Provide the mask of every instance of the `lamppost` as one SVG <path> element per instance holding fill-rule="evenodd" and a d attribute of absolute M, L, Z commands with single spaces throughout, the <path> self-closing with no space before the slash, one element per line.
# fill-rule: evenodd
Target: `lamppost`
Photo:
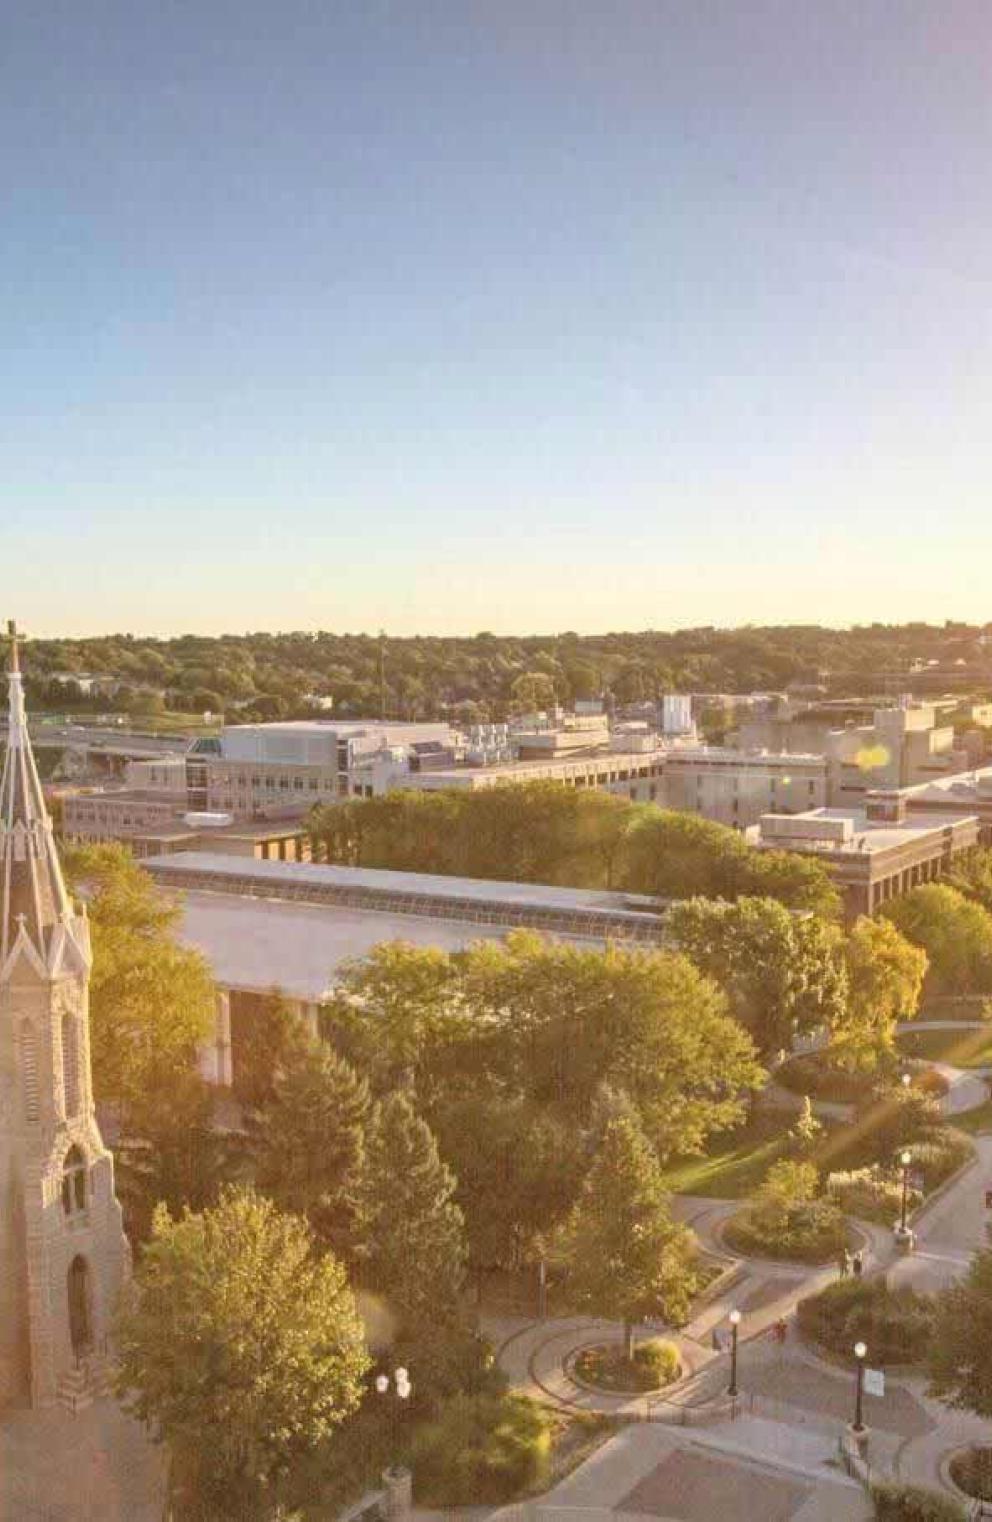
<path fill-rule="evenodd" d="M 853 1431 L 858 1434 L 864 1432 L 863 1411 L 864 1362 L 867 1354 L 867 1348 L 864 1342 L 860 1341 L 855 1343 L 853 1351 L 856 1361 L 857 1377 L 855 1417 Z"/>
<path fill-rule="evenodd" d="M 900 1234 L 904 1236 L 907 1230 L 907 1202 L 909 1169 L 912 1159 L 911 1151 L 905 1150 L 901 1153 L 900 1160 L 902 1168 L 902 1188 Z"/>
<path fill-rule="evenodd" d="M 738 1309 L 734 1309 L 728 1314 L 731 1327 L 731 1361 L 730 1382 L 728 1392 L 729 1396 L 734 1398 L 738 1395 L 737 1376 L 738 1334 L 741 1317 L 741 1313 Z"/>
<path fill-rule="evenodd" d="M 412 1392 L 412 1388 L 407 1369 L 401 1366 L 395 1369 L 393 1379 L 395 1394 L 398 1403 L 394 1405 L 391 1402 L 388 1408 L 391 1415 L 390 1429 L 391 1447 L 395 1453 L 399 1440 L 399 1414 Z M 375 1388 L 378 1395 L 385 1400 L 388 1396 L 390 1388 L 390 1377 L 384 1373 L 377 1376 L 375 1380 Z"/>

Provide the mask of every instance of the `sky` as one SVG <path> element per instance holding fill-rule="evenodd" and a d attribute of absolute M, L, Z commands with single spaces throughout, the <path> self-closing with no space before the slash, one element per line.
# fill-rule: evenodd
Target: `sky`
<path fill-rule="evenodd" d="M 433 633 L 595 631 L 714 624 L 992 618 L 992 7 L 984 0 L 378 0 L 53 0 L 7 13 L 0 57 L 0 608 L 34 635 L 319 629 Z"/>

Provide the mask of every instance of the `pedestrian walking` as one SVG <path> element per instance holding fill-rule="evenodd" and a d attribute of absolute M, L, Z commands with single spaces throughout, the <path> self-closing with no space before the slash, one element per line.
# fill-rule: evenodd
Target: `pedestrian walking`
<path fill-rule="evenodd" d="M 852 1261 L 850 1251 L 846 1248 L 839 1254 L 838 1263 L 839 1275 L 841 1279 L 847 1278 L 851 1271 Z"/>
<path fill-rule="evenodd" d="M 864 1264 L 862 1252 L 859 1250 L 854 1255 L 852 1262 L 852 1268 L 854 1277 L 858 1279 L 862 1276 Z"/>

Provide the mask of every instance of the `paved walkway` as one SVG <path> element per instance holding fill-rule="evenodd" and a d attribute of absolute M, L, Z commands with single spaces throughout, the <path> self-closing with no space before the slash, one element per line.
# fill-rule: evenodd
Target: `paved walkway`
<path fill-rule="evenodd" d="M 115 1402 L 106 1398 L 74 1417 L 61 1409 L 42 1412 L 26 1410 L 5 1411 L 0 1422 L 0 1522 L 161 1522 L 164 1503 L 164 1457 L 162 1449 L 153 1447 L 139 1424 L 124 1414 Z"/>
<path fill-rule="evenodd" d="M 678 1334 L 661 1326 L 645 1326 L 644 1335 L 664 1335 L 678 1345 L 686 1376 L 661 1399 L 612 1395 L 583 1388 L 572 1376 L 574 1357 L 582 1347 L 622 1338 L 621 1326 L 581 1316 L 538 1323 L 522 1318 L 487 1321 L 487 1329 L 499 1346 L 499 1361 L 515 1387 L 562 1407 L 638 1419 L 533 1509 L 510 1508 L 499 1516 L 557 1522 L 581 1508 L 590 1522 L 622 1509 L 654 1517 L 706 1522 L 726 1514 L 747 1522 L 750 1493 L 756 1496 L 755 1522 L 867 1516 L 861 1491 L 845 1497 L 844 1482 L 826 1472 L 835 1461 L 839 1437 L 853 1416 L 854 1374 L 801 1346 L 792 1329 L 783 1348 L 767 1335 L 781 1317 L 791 1322 L 797 1301 L 835 1279 L 837 1270 L 734 1257 L 722 1245 L 721 1228 L 742 1202 L 680 1196 L 672 1204 L 677 1216 L 692 1227 L 704 1249 L 723 1257 L 732 1271 Z M 977 1161 L 917 1216 L 918 1251 L 908 1258 L 897 1255 L 891 1233 L 870 1223 L 856 1223 L 865 1238 L 866 1269 L 928 1291 L 959 1277 L 986 1236 L 985 1188 L 992 1188 L 992 1134 L 975 1138 Z M 872 1469 L 939 1487 L 941 1459 L 949 1450 L 973 1441 L 992 1442 L 992 1424 L 952 1411 L 927 1397 L 923 1376 L 888 1376 L 884 1398 L 865 1397 Z M 712 1349 L 713 1328 L 728 1329 L 729 1311 L 742 1311 L 735 1420 L 728 1420 L 729 1357 Z M 938 1064 L 950 1083 L 948 1113 L 959 1113 L 986 1099 L 986 1085 L 974 1074 Z M 771 1476 L 767 1485 L 756 1482 L 751 1466 L 759 1462 Z M 800 1476 L 792 1490 L 782 1475 Z M 720 1498 L 733 1497 L 725 1513 Z"/>

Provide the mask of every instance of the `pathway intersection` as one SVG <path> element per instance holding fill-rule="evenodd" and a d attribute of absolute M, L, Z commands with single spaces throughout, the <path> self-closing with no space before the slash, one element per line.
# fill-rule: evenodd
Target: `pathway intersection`
<path fill-rule="evenodd" d="M 833 1281 L 838 1270 L 744 1258 L 727 1252 L 720 1228 L 742 1203 L 680 1196 L 673 1203 L 677 1215 L 692 1227 L 704 1249 L 726 1262 L 726 1273 L 702 1299 L 691 1322 L 677 1334 L 660 1325 L 644 1327 L 644 1336 L 662 1334 L 678 1346 L 685 1373 L 661 1398 L 612 1394 L 592 1390 L 572 1377 L 573 1360 L 584 1347 L 621 1338 L 620 1325 L 581 1316 L 540 1321 L 494 1317 L 484 1324 L 513 1387 L 563 1409 L 602 1413 L 627 1422 L 602 1450 L 540 1503 L 506 1509 L 500 1516 L 554 1522 L 583 1515 L 583 1522 L 630 1512 L 648 1517 L 704 1522 L 724 1514 L 747 1519 L 745 1494 L 758 1495 L 755 1522 L 813 1522 L 821 1518 L 871 1517 L 863 1491 L 838 1468 L 838 1443 L 853 1415 L 854 1372 L 819 1357 L 797 1337 L 794 1318 L 797 1302 Z M 964 1273 L 972 1252 L 986 1241 L 985 1189 L 992 1188 L 992 1133 L 975 1137 L 976 1158 L 916 1214 L 917 1252 L 905 1258 L 897 1253 L 891 1231 L 860 1221 L 866 1270 L 924 1290 L 936 1289 Z M 886 1377 L 884 1397 L 865 1396 L 865 1418 L 870 1428 L 869 1457 L 873 1472 L 939 1488 L 944 1482 L 940 1468 L 948 1452 L 972 1441 L 992 1442 L 992 1424 L 942 1406 L 928 1397 L 923 1376 L 895 1371 Z M 983 1077 L 940 1064 L 950 1084 L 944 1110 L 956 1115 L 986 1100 L 988 1089 Z M 729 1356 L 714 1349 L 713 1331 L 727 1329 L 730 1310 L 741 1310 L 737 1401 L 728 1399 Z M 738 1509 L 726 1513 L 714 1508 L 727 1485 L 738 1499 Z M 773 1334 L 781 1319 L 788 1325 L 784 1345 Z M 630 1478 L 643 1472 L 640 1491 Z"/>

